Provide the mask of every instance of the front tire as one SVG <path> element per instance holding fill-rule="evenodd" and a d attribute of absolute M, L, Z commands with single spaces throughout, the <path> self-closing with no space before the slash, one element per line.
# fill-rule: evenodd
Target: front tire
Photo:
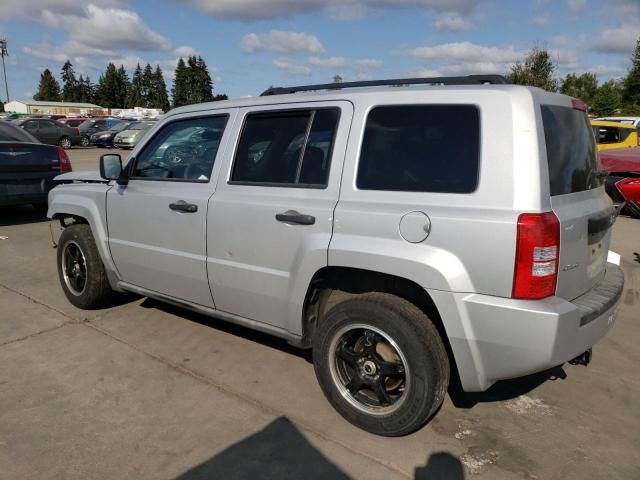
<path fill-rule="evenodd" d="M 81 309 L 93 309 L 103 307 L 108 305 L 113 296 L 113 292 L 108 281 L 107 276 L 90 228 L 88 224 L 74 224 L 64 229 L 59 240 L 57 250 L 57 259 L 59 279 L 65 295 L 72 304 Z"/>
<path fill-rule="evenodd" d="M 366 293 L 342 302 L 331 309 L 320 322 L 313 343 L 313 356 L 315 373 L 325 395 L 334 408 L 349 422 L 371 433 L 386 436 L 401 436 L 421 428 L 443 403 L 449 381 L 449 364 L 446 350 L 437 329 L 428 317 L 414 305 L 399 297 L 384 293 Z"/>
<path fill-rule="evenodd" d="M 84 147 L 88 147 L 90 144 L 90 140 L 88 136 L 82 136 L 80 140 L 80 146 Z"/>

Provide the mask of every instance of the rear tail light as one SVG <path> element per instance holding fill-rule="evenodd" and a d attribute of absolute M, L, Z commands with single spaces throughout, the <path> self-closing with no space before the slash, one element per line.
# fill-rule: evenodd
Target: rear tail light
<path fill-rule="evenodd" d="M 59 166 L 61 172 L 68 172 L 72 171 L 72 166 L 69 158 L 65 150 L 61 147 L 57 147 L 58 152 Z"/>
<path fill-rule="evenodd" d="M 560 228 L 558 219 L 553 212 L 521 214 L 518 219 L 517 229 L 516 252 L 512 297 L 524 299 L 540 299 L 553 295 L 556 289 L 558 266 L 560 250 Z"/>

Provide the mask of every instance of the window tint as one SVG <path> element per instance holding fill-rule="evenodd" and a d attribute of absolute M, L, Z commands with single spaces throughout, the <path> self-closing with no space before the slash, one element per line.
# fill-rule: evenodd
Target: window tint
<path fill-rule="evenodd" d="M 7 141 L 30 142 L 39 143 L 39 140 L 38 140 L 26 131 L 8 122 L 0 122 L 0 141 Z"/>
<path fill-rule="evenodd" d="M 376 190 L 429 192 L 470 193 L 476 189 L 479 169 L 480 132 L 478 108 L 470 105 L 426 105 L 422 106 L 386 106 L 373 108 L 367 118 L 361 151 L 357 177 L 357 187 L 361 189 Z"/>
<path fill-rule="evenodd" d="M 247 116 L 236 154 L 231 182 L 270 184 L 305 185 L 321 186 L 326 184 L 330 165 L 331 151 L 338 119 L 338 112 L 335 108 L 313 111 L 296 111 L 272 113 L 260 113 Z"/>
<path fill-rule="evenodd" d="M 587 190 L 600 186 L 602 181 L 599 175 L 599 163 L 594 138 L 587 115 L 582 111 L 566 107 L 545 105 L 541 107 L 544 130 L 550 181 L 550 191 L 552 196 L 565 194 Z"/>
<path fill-rule="evenodd" d="M 28 130 L 37 130 L 38 128 L 38 121 L 36 120 L 31 120 L 24 123 L 23 122 L 23 127 Z"/>
<path fill-rule="evenodd" d="M 137 158 L 132 176 L 150 179 L 208 181 L 212 171 L 220 141 L 227 121 L 227 116 L 216 116 L 177 121 L 168 124 L 158 133 L 154 137 Z M 198 136 L 191 135 L 196 131 L 200 132 Z"/>

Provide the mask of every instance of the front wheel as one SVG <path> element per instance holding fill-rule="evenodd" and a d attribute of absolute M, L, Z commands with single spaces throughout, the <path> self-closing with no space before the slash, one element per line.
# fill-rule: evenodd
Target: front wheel
<path fill-rule="evenodd" d="M 88 147 L 90 144 L 90 140 L 88 136 L 82 136 L 80 140 L 80 145 L 83 147 Z"/>
<path fill-rule="evenodd" d="M 441 337 L 431 320 L 417 307 L 404 299 L 386 293 L 366 293 L 342 302 L 332 308 L 320 322 L 313 343 L 313 356 L 315 372 L 324 394 L 336 410 L 351 423 L 371 433 L 386 436 L 399 436 L 408 434 L 423 426 L 442 404 L 449 383 L 449 361 Z"/>
<path fill-rule="evenodd" d="M 74 224 L 64 229 L 58 242 L 57 253 L 58 274 L 63 291 L 70 302 L 77 307 L 83 309 L 92 309 L 107 306 L 113 295 L 103 264 L 98 251 L 89 225 L 83 224 Z"/>

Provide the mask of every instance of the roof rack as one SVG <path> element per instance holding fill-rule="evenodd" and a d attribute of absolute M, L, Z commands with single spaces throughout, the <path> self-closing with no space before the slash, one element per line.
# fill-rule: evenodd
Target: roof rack
<path fill-rule="evenodd" d="M 471 85 L 494 84 L 507 84 L 511 83 L 503 75 L 471 75 L 467 76 L 434 77 L 430 78 L 409 78 L 363 81 L 347 82 L 307 85 L 292 87 L 273 87 L 266 90 L 260 95 L 263 96 L 287 94 L 299 92 L 322 90 L 337 90 L 349 88 L 380 86 L 398 86 L 422 84 L 441 85 Z"/>

